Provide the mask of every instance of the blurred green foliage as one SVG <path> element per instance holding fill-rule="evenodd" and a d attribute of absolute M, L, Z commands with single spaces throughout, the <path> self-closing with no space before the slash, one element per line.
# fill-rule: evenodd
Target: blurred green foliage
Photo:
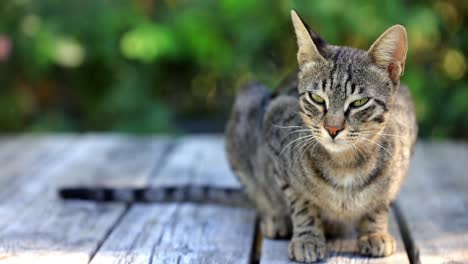
<path fill-rule="evenodd" d="M 357 1 L 229 0 L 86 0 L 74 1 L 52 0 L 1 0 L 0 5 L 0 126 L 1 132 L 40 131 L 111 131 L 145 133 L 209 130 L 221 130 L 237 88 L 247 80 L 257 79 L 273 87 L 296 66 L 296 46 L 289 15 L 290 9 L 296 9 L 309 22 L 310 26 L 330 43 L 366 49 L 389 26 L 400 23 L 407 27 L 409 38 L 409 53 L 403 82 L 409 85 L 415 99 L 421 136 L 468 138 L 468 84 L 467 80 L 468 28 L 468 2 L 464 0 L 405 1 L 401 0 L 376 1 L 368 0 Z"/>

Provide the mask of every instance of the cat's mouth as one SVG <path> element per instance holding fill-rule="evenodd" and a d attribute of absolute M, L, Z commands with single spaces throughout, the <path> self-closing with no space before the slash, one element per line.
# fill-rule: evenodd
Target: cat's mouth
<path fill-rule="evenodd" d="M 352 146 L 348 141 L 344 139 L 345 137 L 346 132 L 344 131 L 334 137 L 330 136 L 326 131 L 322 131 L 321 142 L 324 147 L 328 150 L 332 152 L 339 152 L 347 150 L 348 150 L 353 147 Z"/>
<path fill-rule="evenodd" d="M 332 152 L 341 152 L 349 149 L 351 146 L 350 144 L 340 141 L 341 140 L 326 139 L 322 144 L 326 149 Z"/>

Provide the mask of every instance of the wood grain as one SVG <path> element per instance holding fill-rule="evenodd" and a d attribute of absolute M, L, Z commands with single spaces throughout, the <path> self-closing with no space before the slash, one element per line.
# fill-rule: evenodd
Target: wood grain
<path fill-rule="evenodd" d="M 255 214 L 252 210 L 237 208 L 230 208 L 208 205 L 180 204 L 173 204 L 169 205 L 134 205 L 129 212 L 108 239 L 93 260 L 91 264 L 114 263 L 126 264 L 145 263 L 218 263 L 222 264 L 237 263 L 249 263 L 251 249 L 253 240 Z"/>
<path fill-rule="evenodd" d="M 240 188 L 240 184 L 235 177 L 229 167 L 226 157 L 223 138 L 219 136 L 202 135 L 200 136 L 193 136 L 181 138 L 175 146 L 172 153 L 165 162 L 161 170 L 155 171 L 149 185 L 154 186 L 169 186 L 189 184 L 198 185 L 206 185 L 224 187 L 236 187 Z"/>
<path fill-rule="evenodd" d="M 409 263 L 397 225 L 393 214 L 391 214 L 389 220 L 389 231 L 397 241 L 397 252 L 391 256 L 384 258 L 371 258 L 361 257 L 357 252 L 357 246 L 356 239 L 351 238 L 347 239 L 340 239 L 329 241 L 327 246 L 329 255 L 324 263 L 351 263 L 362 264 L 366 263 L 373 264 L 392 264 L 396 263 L 400 264 Z M 274 240 L 264 239 L 263 241 L 260 264 L 289 264 L 296 263 L 288 260 L 287 252 L 288 240 Z"/>
<path fill-rule="evenodd" d="M 398 200 L 414 243 L 419 252 L 420 263 L 468 263 L 468 144 L 461 142 L 432 142 L 420 144 L 417 146 L 408 177 L 399 196 Z"/>
<path fill-rule="evenodd" d="M 229 208 L 211 205 L 179 204 L 174 203 L 169 205 L 134 205 L 94 258 L 92 263 L 241 263 L 249 263 L 252 253 L 252 245 L 254 237 L 255 221 L 255 214 L 253 210 L 237 208 Z M 154 186 L 200 185 L 207 185 L 229 187 L 235 187 L 239 185 L 229 168 L 225 156 L 223 138 L 214 136 L 193 136 L 180 139 L 160 170 L 155 172 L 149 184 Z"/>
<path fill-rule="evenodd" d="M 0 263 L 87 263 L 113 227 L 126 211 L 126 206 L 121 204 L 100 204 L 84 202 L 65 202 L 58 199 L 56 192 L 58 186 L 73 184 L 107 183 L 112 184 L 143 184 L 147 179 L 161 157 L 166 145 L 161 141 L 149 139 L 141 139 L 119 136 L 85 136 L 72 145 L 49 157 L 47 162 L 34 165 L 24 163 L 22 167 L 17 169 L 22 176 L 14 180 L 8 188 L 1 188 L 0 196 L 4 198 L 0 205 L 2 216 L 0 225 Z M 5 224 L 1 222 L 10 219 Z"/>
<path fill-rule="evenodd" d="M 192 184 L 228 187 L 240 187 L 226 162 L 223 142 L 221 136 L 192 136 L 179 139 L 172 149 L 170 155 L 164 155 L 169 140 L 156 138 L 140 138 L 116 135 L 94 135 L 78 136 L 74 135 L 32 136 L 18 136 L 0 137 L 0 263 L 109 263 L 250 263 L 253 254 L 252 249 L 255 226 L 255 212 L 247 209 L 185 203 L 143 205 L 99 204 L 88 202 L 63 202 L 56 197 L 56 189 L 60 186 L 81 185 L 132 186 L 136 187 Z M 468 143 L 431 142 L 418 145 L 408 178 L 398 199 L 401 211 L 409 228 L 412 241 L 419 250 L 421 263 L 468 263 Z M 355 256 L 356 246 L 354 240 L 337 240 L 329 242 L 330 256 L 327 263 L 409 263 L 392 214 L 390 229 L 398 240 L 398 253 L 388 258 L 370 259 Z M 287 259 L 287 241 L 276 241 L 264 239 L 260 263 L 290 263 Z"/>
<path fill-rule="evenodd" d="M 30 181 L 32 177 L 38 175 L 51 168 L 50 165 L 63 156 L 69 149 L 68 147 L 77 140 L 71 136 L 56 136 L 52 137 L 44 136 L 22 136 L 10 143 L 10 154 L 4 156 L 1 161 L 4 165 L 0 173 L 0 186 L 8 186 L 0 189 L 0 203 L 3 204 L 15 199 L 18 190 L 22 190 L 26 183 Z"/>
<path fill-rule="evenodd" d="M 70 145 L 73 140 L 71 137 L 40 137 L 22 136 L 15 139 L 8 138 L 8 145 L 4 147 L 6 152 L 0 153 L 0 161 L 2 165 L 0 172 L 0 207 L 0 228 L 9 224 L 16 219 L 23 210 L 19 212 L 11 209 L 18 208 L 24 208 L 28 203 L 19 203 L 20 201 L 25 202 L 28 198 L 27 194 L 21 193 L 27 197 L 15 199 L 15 195 L 19 198 L 18 189 L 22 189 L 23 184 L 31 179 L 31 175 L 39 173 L 52 160 L 68 146 Z"/>
<path fill-rule="evenodd" d="M 57 154 L 59 152 L 63 151 L 74 139 L 70 136 L 65 137 L 63 136 L 52 137 L 42 136 L 20 136 L 15 138 L 7 137 L 2 137 L 2 150 L 0 153 L 0 161 L 2 165 L 2 169 L 0 172 L 0 186 L 8 186 L 8 188 L 0 188 L 0 201 L 4 201 L 5 195 L 1 194 L 9 194 L 7 190 L 14 188 L 13 186 L 21 177 L 29 177 L 30 171 L 37 172 L 37 168 L 41 167 Z"/>

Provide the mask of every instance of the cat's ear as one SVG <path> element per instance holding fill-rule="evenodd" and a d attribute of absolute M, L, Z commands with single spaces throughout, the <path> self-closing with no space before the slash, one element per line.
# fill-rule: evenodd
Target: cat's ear
<path fill-rule="evenodd" d="M 388 29 L 373 43 L 368 52 L 370 56 L 374 63 L 388 71 L 390 79 L 395 82 L 399 80 L 404 71 L 407 49 L 407 38 L 406 29 L 401 25 L 394 25 Z"/>
<path fill-rule="evenodd" d="M 291 10 L 291 16 L 295 31 L 297 39 L 298 47 L 297 59 L 300 66 L 310 62 L 326 62 L 325 58 L 320 54 L 319 49 L 326 43 L 319 36 L 311 31 L 294 10 Z"/>

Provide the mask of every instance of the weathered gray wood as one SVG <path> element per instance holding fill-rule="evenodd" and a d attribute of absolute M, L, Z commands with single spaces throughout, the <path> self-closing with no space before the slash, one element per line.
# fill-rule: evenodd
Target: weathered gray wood
<path fill-rule="evenodd" d="M 152 176 L 153 171 L 158 171 L 162 161 L 165 157 L 170 141 L 166 138 L 142 138 L 126 136 L 105 134 L 107 135 L 91 135 L 86 137 L 86 142 L 83 142 L 84 148 L 81 154 L 81 158 L 68 166 L 66 172 L 66 177 L 60 176 L 55 179 L 57 185 L 62 186 L 79 185 L 92 186 L 96 185 L 114 187 L 145 187 Z"/>
<path fill-rule="evenodd" d="M 2 174 L 0 177 L 0 185 L 5 185 L 3 181 L 10 177 L 13 177 L 13 171 L 21 171 L 22 167 L 26 165 L 32 165 L 33 163 L 37 163 L 55 152 L 63 148 L 66 144 L 70 143 L 71 137 L 63 137 L 55 139 L 55 137 L 39 136 L 19 136 L 17 137 L 1 137 L 0 161 L 2 165 Z M 6 170 L 12 171 L 10 173 Z"/>
<path fill-rule="evenodd" d="M 149 205 L 135 205 L 128 210 L 121 204 L 99 204 L 84 202 L 64 202 L 57 199 L 55 191 L 58 186 L 81 184 L 88 185 L 102 184 L 114 186 L 130 186 L 194 184 L 230 187 L 239 186 L 228 167 L 221 138 L 208 136 L 182 138 L 164 162 L 161 171 L 155 168 L 157 161 L 163 160 L 162 152 L 166 144 L 157 140 L 118 136 L 86 136 L 78 139 L 74 136 L 45 137 L 30 137 L 26 135 L 19 138 L 0 138 L 0 253 L 0 263 L 86 263 L 92 258 L 93 263 L 170 263 L 179 261 L 189 263 L 248 263 L 252 253 L 254 222 L 254 212 L 246 209 L 187 204 Z M 408 179 L 399 198 L 400 207 L 411 231 L 411 235 L 420 251 L 422 263 L 467 262 L 468 234 L 468 194 L 468 145 L 464 143 L 427 143 L 418 145 Z M 389 258 L 379 259 L 351 258 L 356 245 L 349 241 L 334 241 L 328 246 L 342 253 L 329 258 L 329 263 L 403 263 L 408 262 L 399 237 L 399 253 Z M 261 263 L 287 263 L 287 241 L 264 240 Z M 391 231 L 394 235 L 398 234 L 392 221 Z M 101 248 L 102 240 L 115 228 Z"/>
<path fill-rule="evenodd" d="M 0 204 L 2 215 L 0 222 L 6 219 L 15 219 L 4 224 L 0 230 L 0 260 L 13 263 L 87 263 L 115 224 L 126 211 L 126 206 L 121 204 L 100 204 L 84 202 L 65 202 L 58 199 L 56 191 L 59 186 L 73 184 L 105 183 L 118 185 L 123 184 L 143 184 L 160 159 L 166 145 L 163 141 L 148 139 L 140 139 L 118 136 L 90 136 L 82 138 L 79 142 L 54 156 L 47 162 L 41 166 L 37 165 L 30 167 L 26 163 L 21 170 L 22 177 L 18 177 L 8 188 L 1 188 L 0 193 L 5 199 Z"/>
<path fill-rule="evenodd" d="M 235 263 L 249 263 L 251 247 L 253 240 L 255 213 L 250 210 L 238 208 L 228 208 L 209 205 L 173 204 L 171 205 L 135 205 L 125 217 L 122 222 L 111 235 L 91 263 L 93 264 L 110 263 L 216 263 L 224 264 Z"/>
<path fill-rule="evenodd" d="M 76 140 L 73 136 L 23 136 L 13 140 L 8 147 L 10 153 L 2 156 L 0 162 L 2 162 L 2 169 L 0 172 L 0 186 L 5 186 L 5 188 L 0 188 L 0 203 L 6 203 L 18 189 L 24 186 L 24 182 L 30 181 L 32 175 L 40 174 L 44 170 L 49 169 L 49 163 L 61 157 L 67 151 L 69 146 Z"/>
<path fill-rule="evenodd" d="M 361 263 L 378 264 L 409 263 L 409 262 L 396 222 L 392 213 L 389 220 L 389 231 L 394 236 L 397 241 L 397 252 L 391 256 L 384 258 L 368 258 L 359 256 L 357 252 L 357 246 L 356 239 L 351 238 L 347 239 L 340 239 L 329 241 L 327 246 L 329 254 L 326 263 Z M 275 240 L 263 239 L 261 258 L 260 264 L 289 264 L 296 263 L 288 260 L 287 252 L 288 240 Z"/>
<path fill-rule="evenodd" d="M 122 221 L 93 259 L 92 263 L 248 263 L 252 253 L 252 244 L 254 239 L 255 215 L 254 210 L 215 206 L 186 204 L 173 204 L 169 205 L 132 206 L 130 212 Z M 154 186 L 194 184 L 229 187 L 235 187 L 239 186 L 228 166 L 225 155 L 222 137 L 204 136 L 182 138 L 174 148 L 161 170 L 155 172 L 150 184 Z"/>
<path fill-rule="evenodd" d="M 2 162 L 2 164 L 8 164 L 8 160 L 4 160 L 11 157 L 16 155 L 16 156 L 21 154 L 21 152 L 16 150 L 22 149 L 21 144 L 25 142 L 25 137 L 12 137 L 0 136 L 0 162 Z"/>
<path fill-rule="evenodd" d="M 230 170 L 226 157 L 223 138 L 219 136 L 213 136 L 207 135 L 205 136 L 191 136 L 180 139 L 172 151 L 172 155 L 168 157 L 160 171 L 156 171 L 149 184 L 153 186 L 170 186 L 187 184 L 216 186 L 223 187 L 240 187 L 240 184 Z"/>
<path fill-rule="evenodd" d="M 417 145 L 414 157 L 411 166 L 409 175 L 398 198 L 400 206 L 405 218 L 415 245 L 419 250 L 420 259 L 422 263 L 468 263 L 468 144 L 461 142 L 432 142 Z"/>
<path fill-rule="evenodd" d="M 2 153 L 0 159 L 1 168 L 0 173 L 0 216 L 0 228 L 9 224 L 18 217 L 18 212 L 11 208 L 22 208 L 26 205 L 15 206 L 12 202 L 13 196 L 23 184 L 20 183 L 31 179 L 31 174 L 36 173 L 55 157 L 74 141 L 72 137 L 23 136 L 17 138 L 8 140 L 7 153 Z"/>

